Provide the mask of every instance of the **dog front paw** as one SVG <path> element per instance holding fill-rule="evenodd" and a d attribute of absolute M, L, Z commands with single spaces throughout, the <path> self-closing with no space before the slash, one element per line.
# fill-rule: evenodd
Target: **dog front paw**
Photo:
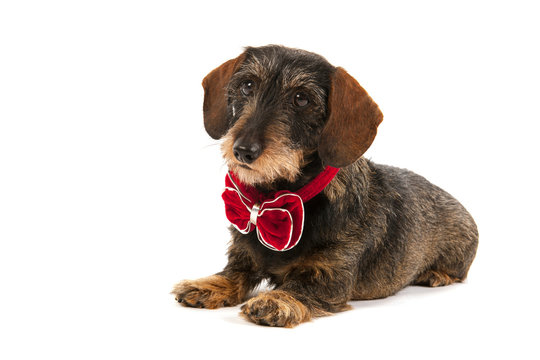
<path fill-rule="evenodd" d="M 257 324 L 262 325 L 291 328 L 303 322 L 308 321 L 311 317 L 310 311 L 306 306 L 296 299 L 290 294 L 284 291 L 279 290 L 276 290 L 265 293 L 263 293 L 249 300 L 241 309 L 241 314 L 249 320 Z"/>
<path fill-rule="evenodd" d="M 225 306 L 235 306 L 242 302 L 238 285 L 221 275 L 215 275 L 197 280 L 188 280 L 181 282 L 174 287 L 170 294 L 175 294 L 175 299 L 184 306 L 202 308 L 214 309 Z"/>

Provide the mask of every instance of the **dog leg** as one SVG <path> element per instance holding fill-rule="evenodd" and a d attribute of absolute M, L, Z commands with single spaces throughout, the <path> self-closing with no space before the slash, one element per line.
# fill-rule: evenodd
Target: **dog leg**
<path fill-rule="evenodd" d="M 350 309 L 350 306 L 346 304 L 346 300 L 331 304 L 321 299 L 310 298 L 287 291 L 276 289 L 259 295 L 247 301 L 241 308 L 241 315 L 247 319 L 257 324 L 262 325 L 291 328 L 302 323 L 310 320 L 315 317 L 331 315 L 331 313 Z M 328 310 L 323 309 L 328 307 Z"/>
<path fill-rule="evenodd" d="M 463 282 L 467 276 L 469 268 L 474 258 L 476 251 L 477 241 L 473 241 L 463 247 L 463 249 L 459 249 L 453 252 L 463 256 L 453 258 L 448 256 L 439 258 L 430 268 L 419 274 L 412 284 L 414 285 L 436 287 L 449 285 L 456 282 Z"/>
<path fill-rule="evenodd" d="M 290 268 L 283 277 L 284 281 L 273 290 L 259 295 L 247 301 L 241 308 L 241 315 L 256 324 L 281 327 L 293 327 L 314 317 L 323 316 L 350 309 L 346 302 L 351 298 L 351 292 L 353 280 L 352 269 L 339 268 L 336 263 L 326 259 L 325 261 L 304 261 L 297 267 Z"/>
<path fill-rule="evenodd" d="M 175 295 L 175 299 L 184 306 L 192 307 L 213 309 L 225 306 L 233 306 L 239 304 L 242 300 L 242 295 L 241 287 L 238 283 L 227 278 L 221 275 L 213 275 L 208 277 L 196 280 L 186 280 L 175 285 L 171 293 Z"/>
<path fill-rule="evenodd" d="M 450 285 L 450 284 L 463 281 L 463 279 L 458 277 L 452 276 L 446 273 L 441 271 L 432 270 L 428 270 L 423 273 L 419 275 L 416 279 L 413 284 L 415 285 L 435 287 Z"/>
<path fill-rule="evenodd" d="M 228 263 L 223 271 L 211 276 L 196 280 L 188 280 L 178 283 L 170 293 L 175 295 L 175 299 L 184 306 L 202 308 L 214 309 L 226 306 L 235 306 L 245 301 L 248 294 L 262 279 L 254 267 L 252 259 L 241 249 L 232 246 L 229 250 L 228 258 Z"/>
<path fill-rule="evenodd" d="M 249 300 L 241 309 L 241 315 L 257 324 L 262 325 L 282 327 L 293 327 L 303 322 L 311 320 L 312 314 L 308 307 L 298 300 L 291 294 L 285 291 L 279 290 L 273 290 L 259 295 Z"/>
<path fill-rule="evenodd" d="M 251 289 L 255 286 L 255 282 L 251 280 L 250 274 L 236 272 L 224 271 L 224 272 L 197 280 L 188 280 L 178 283 L 170 293 L 175 295 L 175 299 L 184 306 L 191 307 L 214 309 L 226 306 L 235 306 L 243 302 Z"/>

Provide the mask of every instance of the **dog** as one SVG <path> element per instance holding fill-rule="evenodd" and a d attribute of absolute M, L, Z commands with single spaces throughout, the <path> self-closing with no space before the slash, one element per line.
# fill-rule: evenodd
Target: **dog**
<path fill-rule="evenodd" d="M 229 170 L 224 195 L 227 216 L 232 223 L 228 262 L 223 271 L 199 280 L 179 282 L 171 292 L 183 306 L 212 309 L 244 303 L 240 314 L 256 324 L 283 327 L 293 327 L 312 318 L 347 310 L 349 301 L 385 298 L 409 285 L 442 286 L 463 281 L 475 256 L 478 243 L 478 232 L 474 220 L 464 207 L 449 194 L 412 171 L 373 163 L 362 156 L 372 143 L 383 116 L 378 106 L 356 80 L 341 67 L 334 67 L 323 57 L 310 52 L 274 45 L 259 47 L 249 47 L 239 56 L 226 62 L 208 74 L 203 80 L 204 96 L 203 113 L 205 129 L 212 138 L 221 140 L 221 150 Z M 262 280 L 268 280 L 271 290 L 254 295 L 252 291 Z M 295 203 L 287 210 L 273 208 L 278 201 Z M 269 194 L 278 194 L 261 205 L 256 200 Z M 275 217 L 263 221 L 261 213 Z M 312 198 L 302 197 L 308 190 Z"/>

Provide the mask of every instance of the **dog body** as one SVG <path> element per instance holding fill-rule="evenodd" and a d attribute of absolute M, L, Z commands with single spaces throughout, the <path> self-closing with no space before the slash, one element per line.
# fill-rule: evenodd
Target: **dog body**
<path fill-rule="evenodd" d="M 251 290 L 266 278 L 274 288 L 249 299 L 242 309 L 242 315 L 258 324 L 292 327 L 311 318 L 347 309 L 349 300 L 375 299 L 388 296 L 411 284 L 434 286 L 447 285 L 465 278 L 476 253 L 478 234 L 474 221 L 468 212 L 449 194 L 410 171 L 373 163 L 362 157 L 374 138 L 382 116 L 378 107 L 354 79 L 341 68 L 335 68 L 317 54 L 278 46 L 267 46 L 259 48 L 249 48 L 240 56 L 227 62 L 209 74 L 203 82 L 205 93 L 204 113 L 206 130 L 213 138 L 222 139 L 222 152 L 229 168 L 241 182 L 264 192 L 286 189 L 294 192 L 308 183 L 327 166 L 339 167 L 340 171 L 323 191 L 304 204 L 305 220 L 300 243 L 288 251 L 274 251 L 262 245 L 254 232 L 244 234 L 233 227 L 228 264 L 222 272 L 200 280 L 180 282 L 173 291 L 178 301 L 187 306 L 211 308 L 237 305 L 246 300 Z"/>

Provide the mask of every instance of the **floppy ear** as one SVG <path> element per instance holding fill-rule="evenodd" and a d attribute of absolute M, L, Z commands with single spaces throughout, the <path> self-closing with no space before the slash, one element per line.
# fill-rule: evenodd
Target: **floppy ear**
<path fill-rule="evenodd" d="M 204 125 L 207 132 L 213 139 L 219 139 L 227 132 L 229 125 L 227 117 L 227 109 L 228 105 L 227 100 L 226 87 L 232 76 L 245 57 L 242 53 L 239 57 L 229 60 L 209 73 L 202 81 L 202 85 L 204 89 L 204 98 L 203 109 Z"/>
<path fill-rule="evenodd" d="M 355 79 L 348 74 L 343 68 L 338 67 L 333 75 L 328 101 L 328 111 L 329 115 L 325 127 L 322 132 L 318 148 L 319 154 L 324 164 L 336 167 L 344 167 L 356 161 L 369 148 L 375 137 L 377 130 L 377 126 L 381 123 L 383 116 L 377 105 Z"/>

